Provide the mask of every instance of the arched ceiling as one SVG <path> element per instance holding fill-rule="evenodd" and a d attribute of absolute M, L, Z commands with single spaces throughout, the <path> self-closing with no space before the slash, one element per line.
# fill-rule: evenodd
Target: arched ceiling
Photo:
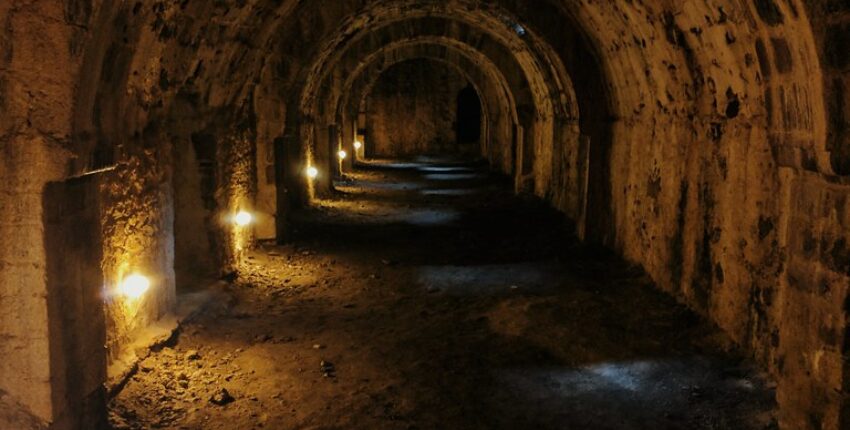
<path fill-rule="evenodd" d="M 420 0 L 298 1 L 252 0 L 233 5 L 222 2 L 209 6 L 200 2 L 162 3 L 153 7 L 109 4 L 94 14 L 105 30 L 87 49 L 76 119 L 77 141 L 113 140 L 127 129 L 139 134 L 153 118 L 171 116 L 189 100 L 195 109 L 209 112 L 197 117 L 210 118 L 246 111 L 232 108 L 261 93 L 280 102 L 288 130 L 298 125 L 300 107 L 317 102 L 320 87 L 344 64 L 394 40 L 424 36 L 443 37 L 442 45 L 465 43 L 487 56 L 508 80 L 515 79 L 517 64 L 534 98 L 535 117 L 573 117 L 578 113 L 585 132 L 597 141 L 609 139 L 587 124 L 615 121 L 624 126 L 652 131 L 651 138 L 675 129 L 687 131 L 705 141 L 723 137 L 723 131 L 754 126 L 769 135 L 772 147 L 756 149 L 776 154 L 776 164 L 833 174 L 834 155 L 828 151 L 822 80 L 819 61 L 805 10 L 791 2 L 724 0 L 697 2 L 644 1 L 636 2 L 597 2 L 577 0 L 498 0 L 483 2 L 476 0 L 424 1 Z M 509 86 L 521 112 L 524 108 L 523 84 Z M 626 141 L 616 135 L 611 137 L 616 145 Z"/>
<path fill-rule="evenodd" d="M 463 51 L 449 46 L 429 43 L 420 40 L 414 43 L 403 43 L 388 46 L 365 58 L 352 73 L 348 74 L 348 78 L 339 92 L 334 92 L 332 100 L 322 103 L 331 106 L 337 106 L 337 118 L 343 121 L 347 113 L 351 117 L 360 111 L 360 106 L 385 71 L 400 63 L 417 59 L 425 59 L 446 64 L 463 76 L 473 85 L 482 102 L 484 118 L 491 138 L 510 135 L 512 124 L 518 124 L 519 120 L 515 101 L 506 81 L 493 63 L 483 63 Z M 511 158 L 506 154 L 501 154 L 497 157 L 499 163 L 506 172 L 513 168 Z M 498 147 L 486 138 L 482 143 L 484 150 Z"/>
<path fill-rule="evenodd" d="M 490 108 L 504 110 L 516 122 L 516 104 L 507 82 L 496 66 L 480 55 L 476 56 L 455 46 L 430 42 L 426 39 L 418 39 L 413 41 L 390 44 L 364 58 L 352 69 L 345 68 L 341 75 L 347 77 L 341 91 L 335 94 L 328 103 L 329 106 L 337 106 L 336 113 L 353 112 L 359 107 L 362 100 L 368 93 L 382 73 L 396 64 L 418 58 L 423 58 L 447 64 L 464 76 L 474 87 Z"/>
<path fill-rule="evenodd" d="M 486 13 L 482 10 L 450 3 L 409 4 L 405 9 L 394 3 L 391 7 L 372 7 L 360 17 L 353 18 L 348 21 L 349 27 L 343 26 L 339 32 L 340 36 L 319 51 L 313 64 L 306 72 L 307 83 L 304 97 L 308 99 L 313 92 L 314 82 L 320 82 L 342 55 L 357 55 L 358 45 L 375 46 L 402 35 L 410 37 L 431 35 L 463 41 L 479 50 L 503 50 L 500 54 L 493 53 L 498 64 L 512 67 L 511 63 L 516 63 L 522 69 L 537 100 L 538 114 L 552 110 L 556 106 L 548 106 L 553 101 L 560 102 L 568 97 L 559 94 L 570 90 L 567 75 L 552 75 L 553 71 L 562 69 L 556 57 L 550 55 L 550 50 L 545 49 L 529 31 L 511 26 L 511 21 L 496 12 Z M 561 107 L 556 111 L 563 113 L 566 109 Z"/>
<path fill-rule="evenodd" d="M 353 95 L 344 90 L 366 71 L 370 70 L 374 62 L 386 59 L 387 52 L 402 50 L 409 56 L 416 55 L 417 51 L 430 56 L 439 55 L 445 60 L 450 61 L 459 66 L 464 66 L 486 78 L 497 88 L 502 88 L 506 98 L 511 100 L 512 109 L 516 110 L 515 103 L 525 104 L 530 109 L 534 109 L 534 99 L 521 75 L 511 74 L 512 79 L 508 79 L 501 69 L 485 55 L 467 45 L 452 39 L 437 37 L 420 36 L 408 39 L 396 40 L 380 47 L 376 47 L 374 51 L 363 56 L 350 57 L 349 61 L 338 63 L 337 74 L 346 77 L 346 83 L 336 95 L 343 97 Z M 509 72 L 517 69 L 508 69 Z"/>

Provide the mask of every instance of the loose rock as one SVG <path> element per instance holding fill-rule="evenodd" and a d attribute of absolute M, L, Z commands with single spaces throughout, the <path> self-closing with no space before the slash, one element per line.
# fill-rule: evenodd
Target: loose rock
<path fill-rule="evenodd" d="M 235 399 L 224 387 L 215 393 L 210 399 L 210 403 L 220 406 L 226 405 L 235 401 Z"/>

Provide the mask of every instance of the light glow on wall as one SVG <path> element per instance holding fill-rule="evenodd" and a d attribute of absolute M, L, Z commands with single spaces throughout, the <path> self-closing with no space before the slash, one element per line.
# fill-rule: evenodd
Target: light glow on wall
<path fill-rule="evenodd" d="M 246 211 L 241 211 L 234 216 L 234 222 L 237 226 L 244 227 L 249 225 L 253 222 L 254 218 L 252 214 Z"/>
<path fill-rule="evenodd" d="M 341 149 L 338 153 L 338 156 L 340 160 L 344 160 L 346 159 L 348 155 L 346 151 L 342 150 Z"/>
<path fill-rule="evenodd" d="M 307 168 L 305 172 L 307 176 L 311 179 L 315 179 L 318 177 L 319 173 L 318 169 L 312 166 L 311 166 Z"/>
<path fill-rule="evenodd" d="M 149 290 L 151 283 L 147 277 L 139 274 L 133 274 L 124 278 L 120 286 L 121 293 L 126 297 L 133 299 L 138 299 L 146 292 Z"/>
<path fill-rule="evenodd" d="M 355 141 L 353 145 L 356 150 L 360 150 L 362 148 L 363 144 L 358 140 L 359 141 Z"/>

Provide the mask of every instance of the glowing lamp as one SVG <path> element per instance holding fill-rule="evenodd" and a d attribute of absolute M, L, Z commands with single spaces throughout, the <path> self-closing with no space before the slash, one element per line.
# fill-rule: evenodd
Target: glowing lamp
<path fill-rule="evenodd" d="M 319 172 L 317 168 L 311 166 L 306 169 L 306 174 L 310 179 L 314 179 L 318 177 Z"/>
<path fill-rule="evenodd" d="M 247 226 L 253 222 L 253 216 L 249 212 L 241 211 L 235 215 L 234 220 L 235 224 L 241 227 Z"/>
<path fill-rule="evenodd" d="M 347 157 L 347 152 L 343 150 L 341 150 L 338 152 L 338 156 L 340 160 L 345 160 Z"/>
<path fill-rule="evenodd" d="M 125 296 L 132 299 L 136 299 L 142 296 L 150 287 L 150 281 L 147 277 L 137 274 L 133 274 L 125 278 L 121 284 L 120 289 L 121 293 Z"/>
<path fill-rule="evenodd" d="M 353 145 L 356 150 L 360 150 L 361 149 L 363 145 L 362 142 L 358 141 L 355 141 Z"/>

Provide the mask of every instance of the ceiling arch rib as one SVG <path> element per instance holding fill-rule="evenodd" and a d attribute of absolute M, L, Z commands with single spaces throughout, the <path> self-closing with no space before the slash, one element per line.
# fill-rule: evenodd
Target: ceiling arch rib
<path fill-rule="evenodd" d="M 533 78 L 531 88 L 540 101 L 541 108 L 523 112 L 535 119 L 522 133 L 524 161 L 522 170 L 528 177 L 521 187 L 542 194 L 546 191 L 536 186 L 531 178 L 532 171 L 545 165 L 536 163 L 536 154 L 543 151 L 548 158 L 551 143 L 573 139 L 576 118 L 578 113 L 574 103 L 564 103 L 565 98 L 575 100 L 571 86 L 562 84 L 569 81 L 569 76 L 547 76 L 546 71 L 564 70 L 556 56 L 542 54 L 532 47 L 546 44 L 531 29 L 519 24 L 512 12 L 507 12 L 512 6 L 511 1 L 498 1 L 484 6 L 474 1 L 460 0 L 445 2 L 422 2 L 407 0 L 392 0 L 368 6 L 352 3 L 334 4 L 326 9 L 322 7 L 324 3 L 320 0 L 299 4 L 291 20 L 281 22 L 279 39 L 280 53 L 284 58 L 303 58 L 311 52 L 317 53 L 310 61 L 281 60 L 278 71 L 283 83 L 291 83 L 291 91 L 283 95 L 287 101 L 286 122 L 287 135 L 298 136 L 300 151 L 308 164 L 311 160 L 310 149 L 315 133 L 311 109 L 300 109 L 302 102 L 314 99 L 315 86 L 324 80 L 323 74 L 332 69 L 326 65 L 335 56 L 346 51 L 343 46 L 386 23 L 401 22 L 412 18 L 452 20 L 504 42 L 513 58 L 529 70 Z M 294 46 L 284 42 L 296 36 L 302 42 Z M 309 23 L 310 31 L 300 32 Z M 556 119 L 568 124 L 555 124 Z M 565 137 L 554 137 L 560 133 Z"/>
<path fill-rule="evenodd" d="M 565 97 L 558 99 L 552 96 L 551 82 L 569 81 L 568 77 L 559 80 L 545 76 L 545 72 L 540 69 L 538 61 L 520 61 L 516 49 L 505 48 L 505 37 L 501 43 L 486 32 L 481 32 L 473 25 L 447 18 L 431 17 L 409 20 L 393 20 L 390 24 L 379 26 L 357 37 L 351 35 L 328 61 L 337 63 L 347 56 L 355 56 L 369 46 L 385 44 L 394 38 L 430 35 L 443 37 L 446 43 L 458 43 L 452 39 L 465 40 L 503 68 L 510 67 L 515 70 L 504 74 L 518 82 L 511 87 L 519 89 L 527 88 L 534 100 L 533 104 L 518 103 L 520 117 L 525 116 L 521 155 L 519 171 L 531 179 L 535 171 L 544 171 L 553 154 L 551 143 L 577 139 L 577 125 L 555 126 L 557 112 L 571 112 L 570 119 L 558 114 L 564 124 L 576 121 L 577 109 L 572 90 L 567 93 L 571 96 L 565 107 L 554 109 Z M 316 101 L 315 88 L 324 86 L 319 79 L 324 79 L 335 74 L 334 65 L 327 69 L 310 76 L 301 97 L 300 110 L 304 118 L 316 118 Z M 520 179 L 519 187 L 542 195 L 549 191 L 528 179 Z M 312 144 L 312 132 L 302 136 L 309 148 Z M 543 159 L 538 162 L 537 154 L 543 154 Z M 529 55 L 527 48 L 521 48 Z M 526 83 L 520 82 L 524 76 Z"/>
<path fill-rule="evenodd" d="M 395 56 L 400 54 L 403 59 L 411 59 L 418 55 L 425 57 L 442 59 L 468 71 L 471 76 L 479 76 L 479 82 L 485 79 L 491 82 L 493 87 L 501 90 L 494 94 L 499 97 L 505 106 L 509 106 L 515 119 L 516 111 L 515 91 L 522 91 L 522 88 L 514 88 L 494 63 L 485 56 L 466 45 L 450 40 L 426 37 L 408 39 L 395 41 L 377 49 L 373 52 L 359 59 L 340 63 L 340 76 L 347 76 L 341 90 L 334 95 L 338 96 L 328 106 L 334 106 L 338 109 L 357 106 L 359 96 L 357 91 L 352 91 L 354 84 L 363 74 L 374 73 L 374 68 L 397 62 Z M 529 99 L 531 94 L 525 94 L 525 101 Z"/>
<path fill-rule="evenodd" d="M 534 111 L 532 96 L 526 83 L 522 81 L 522 74 L 518 69 L 514 69 L 511 74 L 515 78 L 513 83 L 509 83 L 501 71 L 491 59 L 471 46 L 453 39 L 423 36 L 387 42 L 385 46 L 377 43 L 375 47 L 359 48 L 350 51 L 361 55 L 350 55 L 343 57 L 336 71 L 328 74 L 328 80 L 334 81 L 333 77 L 347 77 L 346 82 L 337 79 L 337 83 L 329 82 L 319 86 L 323 91 L 314 100 L 314 106 L 327 107 L 326 116 L 337 112 L 350 102 L 340 103 L 340 98 L 344 97 L 356 104 L 358 96 L 350 100 L 352 93 L 351 88 L 355 79 L 382 54 L 392 50 L 408 49 L 407 57 L 415 57 L 415 51 L 419 49 L 433 57 L 438 56 L 444 59 L 455 58 L 463 69 L 477 71 L 481 78 L 473 81 L 493 82 L 486 87 L 479 84 L 478 90 L 488 107 L 488 112 L 505 112 L 498 116 L 499 121 L 493 123 L 494 136 L 502 144 L 495 147 L 511 147 L 511 125 L 518 123 L 518 117 L 514 93 L 518 93 L 525 102 L 524 112 L 529 113 Z M 505 172 L 512 171 L 511 151 L 507 150 L 495 151 L 494 162 Z M 339 122 L 334 118 L 325 118 L 326 123 Z M 533 116 L 526 115 L 526 122 L 533 121 Z M 313 115 L 316 119 L 323 116 L 316 111 Z M 371 41 L 384 39 L 364 39 L 363 44 Z M 488 86 L 494 89 L 485 91 Z"/>
<path fill-rule="evenodd" d="M 438 36 L 405 36 L 397 40 L 389 40 L 384 38 L 366 39 L 351 49 L 351 54 L 343 57 L 337 65 L 337 71 L 328 74 L 329 80 L 336 76 L 345 76 L 349 79 L 358 75 L 359 71 L 368 66 L 372 59 L 383 50 L 391 49 L 402 46 L 428 43 L 437 46 L 442 46 L 467 59 L 465 67 L 483 68 L 484 72 L 510 93 L 509 97 L 511 105 L 523 105 L 523 112 L 534 112 L 533 94 L 529 91 L 529 87 L 518 67 L 506 67 L 515 65 L 507 61 L 501 69 L 487 56 L 469 44 L 450 38 Z M 347 84 L 339 84 L 343 89 L 337 92 L 345 98 L 349 93 Z M 320 88 L 335 88 L 333 84 L 323 83 Z M 336 103 L 327 104 L 324 100 L 318 106 L 335 106 Z M 517 110 L 512 108 L 514 115 Z M 507 68 L 507 73 L 502 72 Z M 511 82 L 507 81 L 510 76 Z M 313 101 L 322 99 L 318 98 Z"/>
<path fill-rule="evenodd" d="M 311 87 L 322 81 L 335 62 L 349 50 L 348 46 L 356 44 L 359 39 L 380 37 L 378 35 L 406 31 L 408 35 L 423 34 L 444 35 L 460 39 L 476 37 L 480 40 L 491 40 L 493 45 L 500 45 L 524 71 L 543 111 L 548 111 L 552 115 L 574 116 L 575 110 L 570 103 L 559 103 L 572 98 L 569 78 L 565 73 L 554 75 L 552 70 L 565 70 L 556 57 L 542 53 L 537 38 L 529 32 L 519 35 L 505 20 L 504 15 L 491 16 L 480 9 L 472 11 L 460 8 L 453 4 L 429 4 L 404 9 L 404 14 L 375 11 L 371 8 L 368 17 L 349 19 L 349 28 L 341 29 L 338 36 L 329 41 L 316 58 L 307 76 L 304 95 L 301 99 L 302 103 L 315 92 Z M 473 46 L 479 43 L 472 41 Z"/>
<path fill-rule="evenodd" d="M 370 55 L 349 74 L 343 73 L 348 78 L 332 101 L 327 102 L 327 106 L 336 106 L 337 123 L 344 123 L 345 114 L 354 115 L 359 109 L 360 103 L 371 91 L 383 72 L 398 63 L 418 58 L 428 59 L 449 65 L 463 75 L 475 88 L 481 99 L 489 138 L 482 141 L 482 150 L 493 166 L 508 174 L 512 171 L 513 163 L 510 151 L 505 149 L 510 147 L 512 125 L 518 123 L 516 108 L 512 93 L 503 77 L 494 65 L 476 62 L 465 53 L 453 47 L 418 41 L 391 45 Z"/>
<path fill-rule="evenodd" d="M 528 75 L 512 54 L 487 36 L 459 23 L 453 23 L 449 26 L 437 26 L 425 21 L 418 20 L 410 22 L 401 22 L 385 27 L 362 38 L 349 46 L 345 54 L 340 54 L 335 65 L 346 64 L 358 65 L 363 61 L 359 58 L 367 52 L 379 49 L 399 37 L 402 43 L 430 38 L 434 44 L 449 46 L 471 53 L 478 63 L 493 64 L 494 75 L 499 76 L 498 70 L 506 70 L 501 74 L 513 80 L 510 86 L 517 102 L 523 127 L 528 130 L 522 142 L 524 156 L 516 169 L 506 168 L 506 171 L 521 170 L 530 175 L 536 169 L 542 169 L 543 165 L 537 163 L 536 153 L 552 154 L 552 150 L 540 150 L 544 145 L 551 144 L 553 135 L 561 131 L 569 132 L 565 129 L 555 130 L 551 99 L 546 98 L 547 91 L 533 91 L 534 87 L 525 79 Z M 317 96 L 305 94 L 303 99 L 306 105 L 301 107 L 306 111 L 304 117 L 316 118 L 320 116 L 319 107 L 329 106 Z M 338 67 L 325 73 L 325 79 L 351 74 L 347 69 Z M 313 132 L 302 135 L 310 152 L 314 142 Z M 451 29 L 460 37 L 469 37 L 469 43 L 442 35 L 453 32 L 445 29 Z M 511 131 L 502 133 L 505 146 L 510 147 L 513 137 Z M 319 160 L 326 158 L 321 145 L 315 149 Z M 338 88 L 338 85 L 323 83 L 318 88 Z M 437 35 L 421 36 L 429 33 L 436 33 Z M 501 153 L 510 153 L 510 150 L 504 149 Z"/>
<path fill-rule="evenodd" d="M 428 43 L 425 39 L 395 43 L 373 53 L 351 71 L 335 101 L 331 102 L 331 106 L 337 106 L 338 113 L 356 108 L 382 73 L 397 63 L 417 58 L 424 58 L 446 63 L 463 72 L 467 79 L 475 85 L 482 97 L 487 96 L 489 106 L 501 106 L 509 113 L 512 120 L 518 121 L 514 97 L 506 80 L 492 63 L 480 63 L 468 53 L 452 46 Z"/>
<path fill-rule="evenodd" d="M 411 61 L 426 60 L 432 63 L 441 65 L 454 72 L 473 88 L 478 96 L 481 104 L 481 116 L 483 128 L 495 128 L 502 131 L 509 130 L 512 120 L 506 114 L 512 107 L 505 105 L 498 96 L 494 97 L 492 83 L 489 79 L 478 71 L 468 69 L 449 58 L 433 54 L 427 54 L 419 52 L 411 52 L 407 55 L 399 55 L 396 51 L 390 60 L 373 62 L 373 70 L 360 74 L 350 86 L 351 95 L 350 102 L 345 102 L 351 109 L 342 111 L 351 112 L 352 117 L 361 111 L 361 109 L 355 109 L 355 105 L 362 107 L 383 76 L 395 67 Z M 347 115 L 343 114 L 338 117 L 338 123 L 342 123 L 347 120 Z M 482 151 L 488 145 L 482 141 Z M 339 107 L 342 108 L 344 102 L 339 102 Z"/>

